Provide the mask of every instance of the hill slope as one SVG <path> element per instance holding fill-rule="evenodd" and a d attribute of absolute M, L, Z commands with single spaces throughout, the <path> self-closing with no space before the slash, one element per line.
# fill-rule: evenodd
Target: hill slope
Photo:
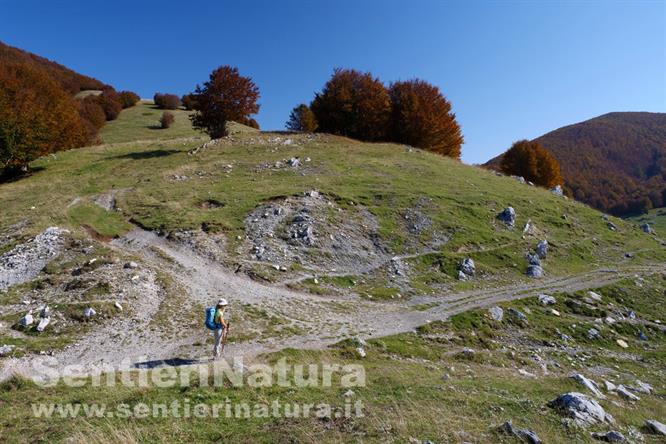
<path fill-rule="evenodd" d="M 648 235 L 635 226 L 549 192 L 427 152 L 390 144 L 372 144 L 326 135 L 267 133 L 239 129 L 217 142 L 191 132 L 183 118 L 175 134 L 146 128 L 155 116 L 147 103 L 107 127 L 104 137 L 114 143 L 63 152 L 34 162 L 32 176 L 0 186 L 0 344 L 14 346 L 0 361 L 0 378 L 16 373 L 34 377 L 34 364 L 47 355 L 50 369 L 75 364 L 84 374 L 129 360 L 136 372 L 157 374 L 153 367 L 175 366 L 181 375 L 207 368 L 213 339 L 202 325 L 203 309 L 222 296 L 230 300 L 231 331 L 224 358 L 244 356 L 244 365 L 271 364 L 284 357 L 291 364 L 327 363 L 364 365 L 368 382 L 348 392 L 336 376 L 333 387 L 202 387 L 197 385 L 172 387 L 93 386 L 88 379 L 80 389 L 62 384 L 44 390 L 17 376 L 0 385 L 0 428 L 8 441 L 97 442 L 217 441 L 296 442 L 425 442 L 513 442 L 496 428 L 507 419 L 535 430 L 545 442 L 593 442 L 587 430 L 563 427 L 560 415 L 545 404 L 563 392 L 586 390 L 567 375 L 572 371 L 629 385 L 637 379 L 653 384 L 656 390 L 634 405 L 612 393 L 604 404 L 624 434 L 665 413 L 663 376 L 666 335 L 658 320 L 666 316 L 665 305 L 653 302 L 664 294 L 662 233 Z M 329 416 L 225 418 L 222 428 L 219 419 L 159 416 L 129 421 L 120 417 L 40 418 L 31 413 L 31 403 L 103 403 L 110 408 L 177 401 L 269 403 L 276 400 L 330 405 L 335 410 Z M 541 280 L 526 277 L 526 254 L 545 238 L 550 244 Z M 36 317 L 44 304 L 51 308 L 51 322 L 44 332 L 18 326 L 18 320 L 31 309 Z M 347 400 L 364 402 L 363 417 L 335 416 Z M 476 275 L 459 281 L 457 267 L 465 257 L 475 260 Z M 497 214 L 510 204 L 517 211 L 514 229 L 497 220 Z M 556 304 L 545 308 L 536 298 L 541 292 L 556 296 Z M 504 319 L 491 320 L 487 307 L 502 306 Z M 614 325 L 600 320 L 608 315 L 617 320 Z M 589 337 L 590 327 L 601 333 L 599 338 Z M 602 295 L 590 300 L 590 288 Z"/>
<path fill-rule="evenodd" d="M 560 164 L 567 187 L 575 198 L 603 211 L 618 215 L 630 213 L 642 208 L 647 197 L 653 207 L 663 206 L 663 192 L 666 187 L 666 113 L 618 112 L 607 114 L 550 132 L 536 139 L 556 157 Z M 501 155 L 489 161 L 486 165 L 495 168 L 499 167 Z"/>

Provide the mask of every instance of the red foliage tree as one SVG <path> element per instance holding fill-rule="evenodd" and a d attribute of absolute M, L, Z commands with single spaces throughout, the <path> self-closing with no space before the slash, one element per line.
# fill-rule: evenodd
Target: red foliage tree
<path fill-rule="evenodd" d="M 107 121 L 115 120 L 118 116 L 122 109 L 120 98 L 117 93 L 112 87 L 107 87 L 103 89 L 101 94 L 96 97 L 97 102 L 103 110 L 106 116 Z"/>
<path fill-rule="evenodd" d="M 237 68 L 228 66 L 223 66 L 216 69 L 210 74 L 209 79 L 202 87 L 197 85 L 194 95 L 197 105 L 197 111 L 190 118 L 195 128 L 205 131 L 213 138 L 219 138 L 227 135 L 226 122 L 233 121 L 245 124 L 257 123 L 248 116 L 259 112 L 257 101 L 259 97 L 259 89 L 251 79 L 240 75 Z"/>
<path fill-rule="evenodd" d="M 504 173 L 519 176 L 538 185 L 550 188 L 564 183 L 561 175 L 559 162 L 544 148 L 538 142 L 525 140 L 514 142 L 512 146 L 504 155 L 501 162 L 501 169 Z"/>
<path fill-rule="evenodd" d="M 389 89 L 392 108 L 390 128 L 391 140 L 396 142 L 426 149 L 439 154 L 459 159 L 463 138 L 460 127 L 455 118 L 455 114 L 451 110 L 451 105 L 440 92 L 439 88 L 419 79 L 392 83 Z"/>
<path fill-rule="evenodd" d="M 196 101 L 194 94 L 190 93 L 191 94 L 186 94 L 181 97 L 181 102 L 183 106 L 186 110 L 195 110 L 197 106 Z"/>
<path fill-rule="evenodd" d="M 289 119 L 286 124 L 286 128 L 291 131 L 310 132 L 314 132 L 317 128 L 318 125 L 314 114 L 310 108 L 305 104 L 300 104 L 291 111 Z"/>
<path fill-rule="evenodd" d="M 85 124 L 79 113 L 79 107 L 75 100 L 42 70 L 23 64 L 2 64 L 0 68 L 0 169 L 7 170 L 26 168 L 29 162 L 38 157 L 63 149 L 84 146 L 88 140 L 88 132 Z"/>
<path fill-rule="evenodd" d="M 368 141 L 375 141 L 386 140 L 391 108 L 388 92 L 382 82 L 370 74 L 348 69 L 336 69 L 322 91 L 316 95 L 310 107 L 315 116 L 318 123 L 318 131 L 346 136 Z"/>
<path fill-rule="evenodd" d="M 173 110 L 178 109 L 181 105 L 181 99 L 177 95 L 173 94 L 164 94 L 157 92 L 154 96 L 154 102 L 157 107 L 161 109 L 166 109 Z"/>

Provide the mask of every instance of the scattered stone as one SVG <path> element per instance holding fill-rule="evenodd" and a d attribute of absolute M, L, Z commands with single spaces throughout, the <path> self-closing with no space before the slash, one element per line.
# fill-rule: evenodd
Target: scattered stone
<path fill-rule="evenodd" d="M 19 320 L 19 325 L 23 327 L 28 327 L 32 325 L 34 321 L 33 314 L 32 316 L 32 311 L 29 311 L 28 313 Z"/>
<path fill-rule="evenodd" d="M 607 223 L 607 227 L 612 231 L 617 231 L 617 227 L 613 222 L 609 221 Z"/>
<path fill-rule="evenodd" d="M 13 345 L 2 345 L 4 346 L 0 346 L 0 357 L 4 357 L 8 355 L 14 350 L 15 346 Z"/>
<path fill-rule="evenodd" d="M 343 396 L 348 398 L 351 397 L 355 396 L 355 392 L 352 390 L 350 389 L 344 393 Z"/>
<path fill-rule="evenodd" d="M 527 322 L 527 318 L 525 314 L 518 310 L 513 308 L 508 308 L 508 313 L 513 317 L 523 322 Z"/>
<path fill-rule="evenodd" d="M 646 420 L 645 424 L 648 429 L 657 434 L 666 436 L 666 425 L 663 424 L 655 420 Z"/>
<path fill-rule="evenodd" d="M 114 303 L 114 307 L 120 311 L 124 310 L 123 309 L 122 305 L 117 301 Z"/>
<path fill-rule="evenodd" d="M 526 377 L 536 378 L 536 375 L 521 368 L 518 371 L 519 374 Z"/>
<path fill-rule="evenodd" d="M 550 192 L 557 196 L 563 197 L 562 196 L 564 195 L 563 192 L 561 185 L 556 185 L 555 187 L 551 188 Z"/>
<path fill-rule="evenodd" d="M 530 253 L 529 252 L 526 256 L 526 258 L 528 262 L 529 265 L 533 265 L 540 266 L 541 264 L 541 262 L 538 255 Z"/>
<path fill-rule="evenodd" d="M 523 229 L 523 234 L 533 234 L 535 230 L 535 227 L 530 218 L 528 220 Z"/>
<path fill-rule="evenodd" d="M 298 158 L 294 157 L 291 157 L 287 162 L 289 166 L 294 167 L 294 168 L 299 166 L 300 165 L 300 161 Z"/>
<path fill-rule="evenodd" d="M 50 318 L 46 317 L 47 318 L 40 318 L 40 321 L 36 329 L 39 332 L 43 332 L 50 322 Z"/>
<path fill-rule="evenodd" d="M 506 421 L 500 428 L 501 432 L 514 436 L 524 442 L 531 444 L 541 444 L 542 442 L 538 436 L 534 431 L 527 429 L 523 429 L 514 427 L 511 421 Z"/>
<path fill-rule="evenodd" d="M 537 244 L 536 248 L 536 252 L 537 256 L 541 259 L 546 259 L 548 251 L 549 244 L 548 244 L 547 240 L 542 240 Z"/>
<path fill-rule="evenodd" d="M 604 380 L 604 384 L 606 391 L 607 391 L 611 392 L 616 390 L 617 386 L 611 382 Z"/>
<path fill-rule="evenodd" d="M 645 223 L 640 226 L 640 227 L 643 232 L 648 234 L 652 234 L 653 231 L 649 223 Z"/>
<path fill-rule="evenodd" d="M 613 318 L 609 316 L 607 316 L 604 320 L 605 323 L 611 325 L 615 324 L 617 321 Z"/>
<path fill-rule="evenodd" d="M 553 305 L 556 303 L 556 299 L 552 296 L 545 294 L 540 294 L 538 297 L 539 302 L 543 305 Z"/>
<path fill-rule="evenodd" d="M 474 261 L 470 258 L 465 258 L 460 265 L 458 269 L 466 275 L 469 276 L 474 276 L 475 274 L 475 265 Z"/>
<path fill-rule="evenodd" d="M 462 281 L 466 281 L 468 278 L 468 277 L 463 271 L 459 270 L 458 269 L 458 274 L 457 276 L 458 280 Z"/>
<path fill-rule="evenodd" d="M 359 357 L 364 358 L 366 357 L 366 352 L 364 348 L 362 347 L 358 347 L 356 350 L 356 351 L 359 356 Z"/>
<path fill-rule="evenodd" d="M 501 221 L 505 223 L 508 227 L 513 228 L 515 225 L 516 215 L 515 210 L 511 207 L 506 207 L 502 212 L 498 214 L 497 218 Z"/>
<path fill-rule="evenodd" d="M 51 313 L 51 312 L 48 306 L 46 306 L 46 305 L 42 307 L 40 311 L 40 318 L 49 318 Z"/>
<path fill-rule="evenodd" d="M 637 334 L 638 339 L 642 341 L 648 341 L 648 337 L 646 336 L 644 332 L 640 331 Z"/>
<path fill-rule="evenodd" d="M 592 432 L 591 437 L 601 441 L 614 443 L 621 442 L 626 442 L 626 438 L 620 433 L 616 431 L 609 431 L 605 433 Z"/>
<path fill-rule="evenodd" d="M 561 315 L 559 311 L 555 309 L 550 308 L 550 313 L 558 317 Z"/>
<path fill-rule="evenodd" d="M 633 320 L 637 319 L 637 316 L 635 312 L 633 311 L 629 311 L 628 315 L 627 315 L 629 319 Z"/>
<path fill-rule="evenodd" d="M 125 269 L 134 269 L 138 268 L 138 264 L 136 262 L 132 261 L 125 263 L 124 266 Z"/>
<path fill-rule="evenodd" d="M 534 278 L 538 278 L 542 277 L 544 272 L 542 267 L 539 265 L 530 265 L 528 268 L 526 273 L 528 277 Z"/>
<path fill-rule="evenodd" d="M 91 307 L 87 307 L 89 308 L 84 309 L 83 313 L 84 317 L 89 318 L 95 315 L 96 313 L 96 311 Z"/>
<path fill-rule="evenodd" d="M 575 392 L 570 392 L 561 395 L 548 403 L 549 406 L 566 415 L 573 419 L 575 423 L 582 426 L 593 425 L 599 423 L 607 422 L 611 424 L 615 422 L 612 416 L 606 412 L 600 404 L 594 400 L 583 394 Z"/>
<path fill-rule="evenodd" d="M 464 349 L 463 347 L 463 356 L 465 356 L 467 358 L 473 358 L 476 353 L 473 348 L 469 348 L 465 347 Z"/>
<path fill-rule="evenodd" d="M 600 334 L 598 330 L 594 328 L 590 328 L 587 332 L 588 339 L 598 339 L 601 337 Z"/>
<path fill-rule="evenodd" d="M 492 319 L 496 321 L 502 321 L 504 313 L 504 311 L 501 307 L 497 306 L 494 306 L 489 308 L 489 313 Z"/>
<path fill-rule="evenodd" d="M 605 399 L 605 396 L 601 392 L 597 383 L 581 374 L 577 373 L 571 376 L 571 377 L 592 392 L 596 396 L 601 399 Z"/>
<path fill-rule="evenodd" d="M 650 384 L 643 382 L 639 380 L 636 380 L 636 386 L 634 386 L 630 387 L 630 389 L 636 392 L 642 393 L 645 394 L 651 394 L 653 390 L 653 388 Z"/>
<path fill-rule="evenodd" d="M 632 401 L 637 401 L 641 398 L 637 396 L 630 392 L 625 386 L 621 384 L 617 386 L 615 391 L 623 398 Z"/>
<path fill-rule="evenodd" d="M 602 296 L 597 293 L 593 291 L 588 291 L 587 294 L 589 297 L 590 298 L 596 301 L 600 301 L 602 300 Z"/>
<path fill-rule="evenodd" d="M 617 345 L 618 345 L 623 348 L 628 348 L 629 346 L 626 341 L 625 341 L 622 339 L 617 339 L 616 341 Z"/>

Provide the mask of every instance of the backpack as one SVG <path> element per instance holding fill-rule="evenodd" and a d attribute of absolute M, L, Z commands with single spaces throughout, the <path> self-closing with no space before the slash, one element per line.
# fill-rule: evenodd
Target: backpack
<path fill-rule="evenodd" d="M 211 307 L 206 309 L 205 324 L 206 327 L 211 330 L 217 330 L 222 328 L 224 327 L 220 324 L 215 322 L 215 317 L 216 309 L 215 307 Z"/>

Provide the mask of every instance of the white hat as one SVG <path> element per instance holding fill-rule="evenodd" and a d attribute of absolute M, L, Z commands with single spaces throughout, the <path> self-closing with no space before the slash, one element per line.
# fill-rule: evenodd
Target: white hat
<path fill-rule="evenodd" d="M 223 298 L 222 298 L 218 300 L 217 306 L 227 306 L 228 304 L 227 300 Z"/>

